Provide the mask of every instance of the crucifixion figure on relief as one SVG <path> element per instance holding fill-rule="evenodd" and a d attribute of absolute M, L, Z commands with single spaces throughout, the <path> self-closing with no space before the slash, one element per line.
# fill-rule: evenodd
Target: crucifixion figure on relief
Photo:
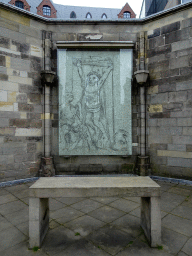
<path fill-rule="evenodd" d="M 86 74 L 85 73 L 82 66 L 82 62 L 80 59 L 76 59 L 73 63 L 77 68 L 78 72 L 81 82 L 80 84 L 82 88 L 82 96 L 80 101 L 81 107 L 81 111 L 82 121 L 83 125 L 87 128 L 88 132 L 90 133 L 91 143 L 96 148 L 109 148 L 111 145 L 110 137 L 108 128 L 108 124 L 106 114 L 106 97 L 104 88 L 106 80 L 113 69 L 113 63 L 109 60 L 105 62 L 105 67 L 102 68 L 102 75 L 98 72 L 93 70 Z"/>

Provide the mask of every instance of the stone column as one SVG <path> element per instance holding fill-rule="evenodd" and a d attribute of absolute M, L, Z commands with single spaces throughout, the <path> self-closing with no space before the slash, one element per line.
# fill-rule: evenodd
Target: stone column
<path fill-rule="evenodd" d="M 145 33 L 141 32 L 139 38 L 138 36 L 139 42 L 138 41 L 139 48 L 138 46 L 139 54 L 139 65 L 136 67 L 139 69 L 135 74 L 138 83 L 140 87 L 140 155 L 138 158 L 140 170 L 139 171 L 141 176 L 145 176 L 148 165 L 148 156 L 146 156 L 146 82 L 145 78 L 147 79 L 146 75 L 148 71 L 145 70 Z"/>
<path fill-rule="evenodd" d="M 51 110 L 50 93 L 51 89 L 50 88 L 54 78 L 55 73 L 51 71 L 51 46 L 50 33 L 45 33 L 44 44 L 44 68 L 45 70 L 41 72 L 42 78 L 44 85 L 44 137 L 44 156 L 42 159 L 41 167 L 40 172 L 40 176 L 54 176 L 55 174 L 55 170 L 53 164 L 53 159 L 51 156 Z"/>

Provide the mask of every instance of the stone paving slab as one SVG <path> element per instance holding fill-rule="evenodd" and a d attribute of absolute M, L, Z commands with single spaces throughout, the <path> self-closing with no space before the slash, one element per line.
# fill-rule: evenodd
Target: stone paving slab
<path fill-rule="evenodd" d="M 0 251 L 4 251 L 4 250 L 25 240 L 26 240 L 26 236 L 15 227 L 10 227 L 10 228 L 3 230 L 1 230 L 0 235 Z"/>
<path fill-rule="evenodd" d="M 192 221 L 186 219 L 170 214 L 169 214 L 163 218 L 162 222 L 162 226 L 166 227 L 179 233 L 185 235 L 189 237 L 192 236 Z"/>
<path fill-rule="evenodd" d="M 96 218 L 97 219 L 105 222 L 108 223 L 126 214 L 124 212 L 109 206 L 110 205 L 105 205 L 107 206 L 102 206 L 102 207 L 96 210 L 91 212 L 89 215 Z"/>
<path fill-rule="evenodd" d="M 90 216 L 86 215 L 80 217 L 65 224 L 65 226 L 71 230 L 72 230 L 76 233 L 78 233 L 83 237 L 88 235 L 92 232 L 100 228 L 106 224 L 106 223 L 96 219 Z"/>
<path fill-rule="evenodd" d="M 187 242 L 182 249 L 183 252 L 191 256 L 192 254 L 192 238 L 190 238 Z"/>
<path fill-rule="evenodd" d="M 123 211 L 127 213 L 128 213 L 137 208 L 138 208 L 139 204 L 125 199 L 120 198 L 122 199 L 119 199 L 109 204 L 109 206 L 110 206 Z"/>
<path fill-rule="evenodd" d="M 86 199 L 84 200 L 79 202 L 72 205 L 71 207 L 81 211 L 85 213 L 88 213 L 96 209 L 101 207 L 102 206 L 104 205 L 100 203 L 92 200 L 90 199 Z"/>
<path fill-rule="evenodd" d="M 63 203 L 59 202 L 59 201 L 52 198 L 50 198 L 49 201 L 49 207 L 50 211 L 55 211 L 64 207 L 65 206 L 67 206 Z"/>
<path fill-rule="evenodd" d="M 58 219 L 56 220 L 61 224 L 63 224 L 74 219 L 83 215 L 84 215 L 83 213 L 77 210 L 70 207 L 71 206 L 66 206 L 68 207 L 65 207 L 56 211 L 50 213 L 50 217 L 54 219 Z"/>
<path fill-rule="evenodd" d="M 192 186 L 187 186 L 174 184 L 163 182 L 156 182 L 161 186 L 162 194 L 161 204 L 162 228 L 162 246 L 158 249 L 150 247 L 140 227 L 140 198 L 136 197 L 83 198 L 54 198 L 50 200 L 50 213 L 51 217 L 49 230 L 44 241 L 42 248 L 35 252 L 32 250 L 28 250 L 28 197 L 27 190 L 32 183 L 30 183 L 4 188 L 0 188 L 0 256 L 25 256 L 29 255 L 46 256 L 56 255 L 75 256 L 107 256 L 112 255 L 125 256 L 172 256 L 192 256 Z"/>
<path fill-rule="evenodd" d="M 0 206 L 0 214 L 5 215 L 10 214 L 8 213 L 12 213 L 25 209 L 27 209 L 28 206 L 21 201 L 19 200 L 11 202 L 10 203 L 4 204 L 3 205 L 1 208 Z"/>
<path fill-rule="evenodd" d="M 192 208 L 190 207 L 185 206 L 181 205 L 180 205 L 174 209 L 171 213 L 174 213 L 172 214 L 176 215 L 180 217 L 183 217 L 184 218 L 192 221 Z"/>
<path fill-rule="evenodd" d="M 187 254 L 182 251 L 181 251 L 176 255 L 179 256 L 188 256 L 188 254 Z"/>
<path fill-rule="evenodd" d="M 112 255 L 115 255 L 121 250 L 125 247 L 132 241 L 134 240 L 134 238 L 132 234 L 126 233 L 123 231 L 115 227 L 110 225 L 107 225 L 103 227 L 89 235 L 88 239 L 99 246 L 100 247 L 105 251 Z"/>

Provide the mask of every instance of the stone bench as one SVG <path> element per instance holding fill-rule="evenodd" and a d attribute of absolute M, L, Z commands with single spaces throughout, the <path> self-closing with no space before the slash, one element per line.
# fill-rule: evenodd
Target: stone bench
<path fill-rule="evenodd" d="M 127 196 L 132 197 L 132 196 L 141 197 L 141 225 L 148 240 L 149 240 L 151 247 L 156 247 L 161 244 L 161 225 L 160 202 L 160 186 L 148 177 L 127 177 L 61 177 L 41 178 L 32 185 L 29 189 L 29 244 L 30 248 L 36 247 L 40 247 L 49 227 L 49 198 L 66 197 L 123 197 Z"/>

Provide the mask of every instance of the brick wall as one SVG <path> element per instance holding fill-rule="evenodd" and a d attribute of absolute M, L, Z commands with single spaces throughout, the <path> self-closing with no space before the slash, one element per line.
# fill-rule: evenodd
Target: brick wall
<path fill-rule="evenodd" d="M 41 32 L 36 22 L 24 16 L 1 9 L 0 12 L 0 180 L 10 180 L 33 176 L 36 174 L 39 167 L 39 160 L 42 153 L 42 122 L 41 118 L 42 110 L 42 104 L 40 88 L 40 76 L 39 72 L 42 68 L 42 56 L 43 51 L 41 45 Z"/>
<path fill-rule="evenodd" d="M 192 20 L 190 12 L 184 11 L 177 16 L 178 22 L 173 15 L 172 23 L 170 18 L 165 18 L 155 24 L 150 25 L 154 28 L 147 32 L 147 64 L 150 74 L 150 88 L 148 88 L 148 112 L 147 116 L 148 122 L 148 142 L 152 173 L 165 176 L 170 176 L 184 178 L 192 178 Z"/>

